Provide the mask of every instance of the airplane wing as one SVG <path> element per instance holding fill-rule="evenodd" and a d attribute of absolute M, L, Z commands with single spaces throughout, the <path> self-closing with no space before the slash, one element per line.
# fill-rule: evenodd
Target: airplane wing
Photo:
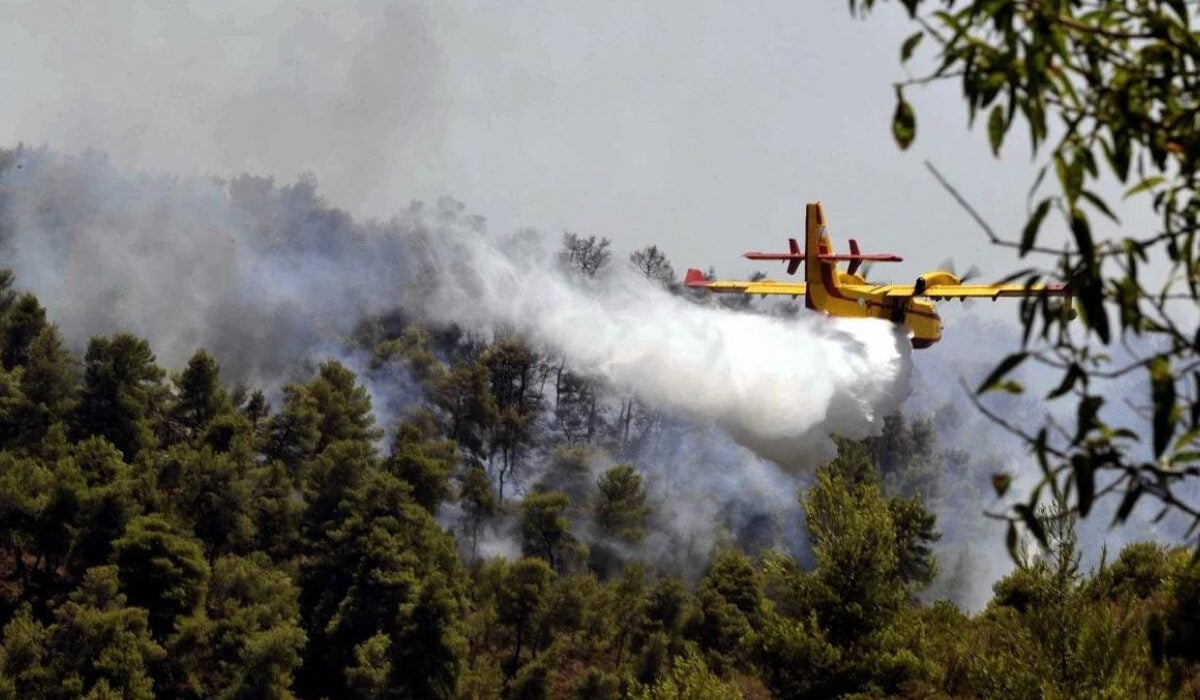
<path fill-rule="evenodd" d="M 755 295 L 785 295 L 794 297 L 803 296 L 806 291 L 805 283 L 782 282 L 766 279 L 755 281 L 710 281 L 705 279 L 703 273 L 696 269 L 689 269 L 685 277 L 685 285 L 691 288 L 707 289 L 714 292 L 740 293 Z"/>
<path fill-rule="evenodd" d="M 1066 286 L 1060 283 L 1025 286 L 1021 284 L 974 285 L 952 284 L 932 284 L 919 289 L 919 285 L 903 284 L 843 284 L 839 285 L 840 291 L 863 297 L 902 297 L 906 298 L 921 297 L 935 300 L 1037 296 L 1043 294 L 1054 296 L 1064 296 L 1070 294 Z M 705 279 L 703 273 L 697 269 L 689 269 L 685 277 L 685 285 L 692 288 L 701 288 L 716 292 L 738 293 L 756 295 L 785 295 L 794 297 L 803 296 L 806 291 L 806 283 L 780 282 L 768 279 L 754 281 L 710 281 Z"/>
<path fill-rule="evenodd" d="M 929 286 L 919 291 L 916 285 L 887 285 L 882 287 L 856 286 L 854 290 L 874 294 L 882 294 L 889 297 L 922 297 L 938 300 L 974 298 L 1025 297 L 1046 294 L 1052 296 L 1060 296 L 1069 293 L 1065 284 L 1042 284 L 1027 286 L 1019 284 L 979 285 L 961 285 L 939 284 Z"/>

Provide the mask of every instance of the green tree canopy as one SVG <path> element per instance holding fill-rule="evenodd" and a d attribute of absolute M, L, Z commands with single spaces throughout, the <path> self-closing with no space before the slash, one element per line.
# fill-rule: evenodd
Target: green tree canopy
<path fill-rule="evenodd" d="M 85 357 L 85 376 L 84 387 L 76 419 L 78 430 L 83 436 L 96 435 L 103 436 L 131 460 L 140 450 L 153 448 L 157 443 L 157 435 L 167 390 L 161 383 L 165 373 L 157 365 L 149 345 L 146 341 L 127 334 L 120 334 L 107 338 L 92 338 Z"/>
<path fill-rule="evenodd" d="M 159 641 L 167 637 L 178 619 L 192 613 L 203 603 L 210 575 L 210 568 L 204 558 L 200 545 L 192 538 L 182 534 L 161 514 L 140 516 L 130 521 L 123 536 L 113 542 L 113 561 L 118 565 L 121 589 L 131 604 L 150 611 L 150 629 Z"/>
<path fill-rule="evenodd" d="M 151 637 L 145 608 L 126 606 L 125 596 L 119 593 L 116 566 L 90 568 L 81 584 L 55 612 L 52 624 L 44 626 L 32 617 L 27 605 L 5 626 L 3 638 L 4 659 L 2 676 L 7 678 L 14 697 L 64 698 L 93 697 L 123 697 L 149 700 L 155 697 L 155 686 L 151 674 L 153 666 L 164 658 L 164 649 Z"/>
<path fill-rule="evenodd" d="M 422 422 L 419 418 L 399 425 L 392 443 L 392 453 L 385 462 L 385 469 L 410 485 L 414 500 L 425 509 L 435 514 L 440 504 L 448 495 L 448 483 L 458 460 L 456 446 L 453 441 L 436 439 L 436 429 L 430 420 Z"/>
<path fill-rule="evenodd" d="M 174 418 L 189 435 L 201 434 L 202 429 L 220 413 L 230 408 L 229 398 L 218 382 L 219 366 L 215 359 L 204 350 L 199 350 L 190 359 L 186 368 L 175 380 L 176 398 L 172 413 Z"/>
<path fill-rule="evenodd" d="M 294 672 L 299 666 L 306 637 L 299 623 L 299 590 L 287 574 L 271 567 L 269 559 L 260 555 L 247 558 L 227 556 L 217 559 L 214 565 L 204 606 L 181 621 L 167 644 L 170 659 L 172 687 L 163 689 L 177 696 L 204 697 L 290 697 Z"/>
<path fill-rule="evenodd" d="M 0 350 L 0 362 L 7 371 L 26 364 L 31 344 L 47 326 L 45 310 L 34 295 L 26 293 L 20 296 L 13 307 L 7 313 L 3 320 L 2 350 Z"/>
<path fill-rule="evenodd" d="M 372 442 L 382 436 L 382 431 L 377 428 L 371 408 L 371 399 L 365 387 L 357 383 L 357 379 L 353 372 L 335 360 L 327 360 L 321 364 L 318 375 L 307 387 L 309 395 L 313 398 L 315 410 L 320 417 L 318 451 L 341 440 Z"/>
<path fill-rule="evenodd" d="M 583 554 L 584 548 L 570 530 L 570 523 L 565 513 L 570 504 L 570 499 L 560 491 L 530 494 L 522 503 L 520 523 L 522 554 L 543 558 L 556 571 L 568 570 L 574 567 Z"/>
<path fill-rule="evenodd" d="M 20 426 L 23 442 L 29 444 L 42 437 L 53 423 L 64 423 L 69 420 L 78 402 L 81 376 L 79 362 L 68 352 L 56 325 L 47 325 L 34 338 L 28 348 L 20 381 L 21 391 L 27 403 L 26 415 Z"/>
<path fill-rule="evenodd" d="M 630 543 L 637 542 L 645 537 L 645 521 L 648 511 L 645 492 L 640 474 L 630 465 L 618 465 L 607 470 L 600 477 L 597 484 L 598 494 L 595 506 L 596 523 L 602 532 Z"/>

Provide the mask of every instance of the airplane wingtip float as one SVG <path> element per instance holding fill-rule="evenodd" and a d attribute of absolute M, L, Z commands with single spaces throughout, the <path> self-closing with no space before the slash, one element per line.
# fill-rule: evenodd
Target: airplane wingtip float
<path fill-rule="evenodd" d="M 898 262 L 903 259 L 893 254 L 863 254 L 854 238 L 850 240 L 850 254 L 836 254 L 828 233 L 823 209 L 820 203 L 809 203 L 806 208 L 805 247 L 802 251 L 796 239 L 789 239 L 790 250 L 786 253 L 746 252 L 743 257 L 754 260 L 784 261 L 788 274 L 794 274 L 804 265 L 804 283 L 782 282 L 766 279 L 755 281 L 708 281 L 699 269 L 689 269 L 684 280 L 686 286 L 715 292 L 754 295 L 786 295 L 795 298 L 803 296 L 808 309 L 834 316 L 884 319 L 906 326 L 913 348 L 927 348 L 942 338 L 942 322 L 932 302 L 950 299 L 1049 296 L 1064 296 L 1063 308 L 1073 316 L 1070 291 L 1066 284 L 997 284 L 987 285 L 965 284 L 951 271 L 937 270 L 921 274 L 913 284 L 874 284 L 857 274 L 863 262 Z M 845 271 L 836 268 L 839 262 L 850 263 Z"/>

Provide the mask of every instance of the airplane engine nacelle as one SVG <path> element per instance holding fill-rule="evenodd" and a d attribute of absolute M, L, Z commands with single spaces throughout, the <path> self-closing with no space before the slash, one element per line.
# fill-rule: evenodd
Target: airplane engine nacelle
<path fill-rule="evenodd" d="M 960 280 L 955 274 L 945 271 L 932 271 L 924 274 L 918 277 L 915 284 L 915 290 L 917 294 L 923 293 L 929 286 L 944 285 L 957 285 L 961 284 Z"/>

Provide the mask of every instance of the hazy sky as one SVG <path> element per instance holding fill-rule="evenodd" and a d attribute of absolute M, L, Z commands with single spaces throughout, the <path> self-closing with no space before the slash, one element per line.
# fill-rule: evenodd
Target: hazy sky
<path fill-rule="evenodd" d="M 622 251 L 657 242 L 678 268 L 713 265 L 729 275 L 752 269 L 736 256 L 745 248 L 772 248 L 801 231 L 805 201 L 823 199 L 837 244 L 854 235 L 869 249 L 901 253 L 906 263 L 876 273 L 904 280 L 950 256 L 998 278 L 1017 266 L 1010 253 L 987 247 L 979 230 L 923 169 L 922 159 L 934 160 L 997 228 L 1019 231 L 1032 170 L 1023 129 L 1000 162 L 991 157 L 982 133 L 969 134 L 957 84 L 911 93 L 918 110 L 918 140 L 911 152 L 901 153 L 891 139 L 892 82 L 907 75 L 898 63 L 898 45 L 913 29 L 898 8 L 889 6 L 864 21 L 850 17 L 845 0 L 763 3 L 524 0 L 506 1 L 296 3 L 273 0 L 92 3 L 0 0 L 0 142 L 42 144 L 70 152 L 98 148 L 122 166 L 227 175 L 247 170 L 287 180 L 311 170 L 332 202 L 360 215 L 388 216 L 413 200 L 452 194 L 501 232 L 524 226 L 608 236 Z"/>

